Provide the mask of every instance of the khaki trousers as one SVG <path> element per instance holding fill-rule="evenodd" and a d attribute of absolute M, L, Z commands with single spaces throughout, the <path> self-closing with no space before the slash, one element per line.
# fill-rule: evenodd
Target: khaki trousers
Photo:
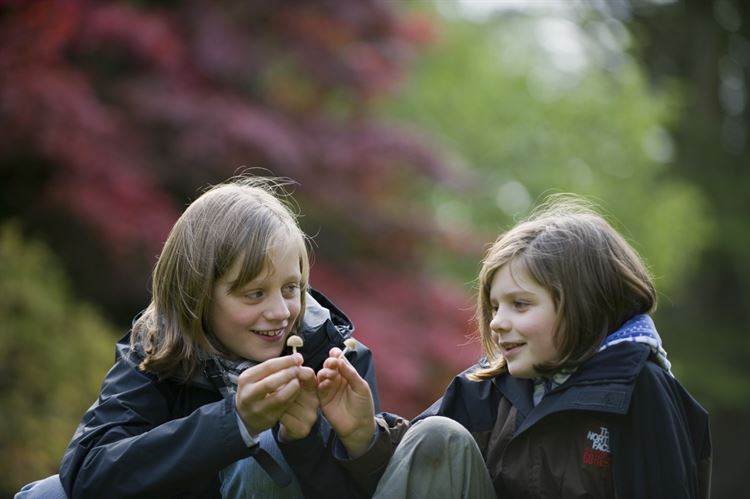
<path fill-rule="evenodd" d="M 448 418 L 440 416 L 432 416 L 415 423 L 407 432 L 397 448 L 389 463 L 373 497 L 377 499 L 417 498 L 444 499 L 496 499 L 495 491 L 484 461 L 476 442 L 468 431 L 458 423 Z"/>

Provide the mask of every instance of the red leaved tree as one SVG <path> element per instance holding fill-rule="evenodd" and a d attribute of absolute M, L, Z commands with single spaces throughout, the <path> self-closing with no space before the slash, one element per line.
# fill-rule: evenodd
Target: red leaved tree
<path fill-rule="evenodd" d="M 467 180 L 446 157 L 415 130 L 375 116 L 378 101 L 394 90 L 416 50 L 435 35 L 432 20 L 399 10 L 397 4 L 380 0 L 255 1 L 101 2 L 90 0 L 5 1 L 0 13 L 0 218 L 21 218 L 27 230 L 43 235 L 64 261 L 81 294 L 99 305 L 120 322 L 146 304 L 150 269 L 171 224 L 199 187 L 227 178 L 243 166 L 265 168 L 269 174 L 292 177 L 298 184 L 295 195 L 302 208 L 304 229 L 317 237 L 312 283 L 340 304 L 358 326 L 358 336 L 375 351 L 384 408 L 411 416 L 428 405 L 450 376 L 476 360 L 478 346 L 460 347 L 469 331 L 470 301 L 462 286 L 436 279 L 427 272 L 424 255 L 434 246 L 475 249 L 468 234 L 457 236 L 438 229 L 413 185 L 461 184 Z"/>

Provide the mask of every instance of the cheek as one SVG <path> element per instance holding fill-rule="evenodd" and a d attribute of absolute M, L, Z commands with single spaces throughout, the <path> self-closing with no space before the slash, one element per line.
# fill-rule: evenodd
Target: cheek
<path fill-rule="evenodd" d="M 217 310 L 218 314 L 215 321 L 227 325 L 240 326 L 256 322 L 261 311 L 257 307 L 239 304 L 237 303 L 226 303 Z"/>
<path fill-rule="evenodd" d="M 293 320 L 296 320 L 299 316 L 301 312 L 302 308 L 300 300 L 294 300 L 289 306 L 290 315 L 292 316 Z"/>
<path fill-rule="evenodd" d="M 527 321 L 525 331 L 527 336 L 534 338 L 539 345 L 545 347 L 545 349 L 552 348 L 556 345 L 554 337 L 554 321 L 544 317 L 537 317 L 536 319 Z"/>

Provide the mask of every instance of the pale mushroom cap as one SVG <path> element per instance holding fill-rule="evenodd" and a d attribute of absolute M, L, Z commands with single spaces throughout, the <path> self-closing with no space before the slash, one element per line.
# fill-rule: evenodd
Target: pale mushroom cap
<path fill-rule="evenodd" d="M 294 347 L 298 347 L 298 348 L 303 346 L 303 341 L 301 337 L 297 335 L 291 335 L 287 340 L 287 346 Z"/>
<path fill-rule="evenodd" d="M 344 344 L 347 348 L 351 350 L 355 350 L 357 345 L 357 341 L 353 338 L 349 338 L 345 340 L 344 339 Z"/>

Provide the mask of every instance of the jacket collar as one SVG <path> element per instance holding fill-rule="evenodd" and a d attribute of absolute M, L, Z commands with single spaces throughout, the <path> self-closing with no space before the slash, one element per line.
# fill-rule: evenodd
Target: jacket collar
<path fill-rule="evenodd" d="M 344 348 L 343 341 L 351 336 L 354 331 L 354 326 L 348 317 L 320 292 L 311 288 L 306 298 L 305 316 L 299 334 L 304 340 L 302 351 L 305 360 L 304 364 L 316 370 L 320 369 L 323 363 L 328 356 L 328 351 L 334 346 Z"/>
<path fill-rule="evenodd" d="M 632 394 L 635 379 L 642 369 L 651 352 L 649 347 L 638 343 L 628 342 L 614 345 L 596 354 L 578 368 L 565 383 L 550 391 L 535 408 L 532 402 L 532 381 L 524 379 L 518 379 L 506 374 L 497 377 L 494 381 L 499 390 L 517 409 L 522 423 L 518 429 L 519 433 L 551 413 L 567 410 L 581 410 L 623 414 L 627 412 Z"/>

